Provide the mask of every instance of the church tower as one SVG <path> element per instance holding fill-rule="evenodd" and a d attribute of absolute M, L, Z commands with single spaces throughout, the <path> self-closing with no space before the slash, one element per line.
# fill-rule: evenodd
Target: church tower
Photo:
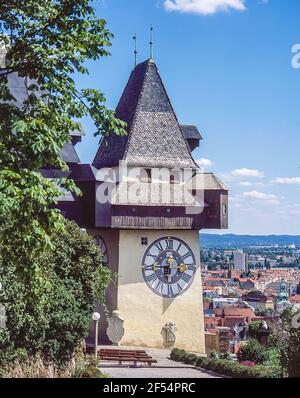
<path fill-rule="evenodd" d="M 94 225 L 87 228 L 101 246 L 104 253 L 105 261 L 111 270 L 117 274 L 117 280 L 107 288 L 106 306 L 109 313 L 117 309 L 124 320 L 125 332 L 120 345 L 159 347 L 175 347 L 205 353 L 200 256 L 199 230 L 203 228 L 227 228 L 227 189 L 220 180 L 211 173 L 202 173 L 191 154 L 202 138 L 195 126 L 180 125 L 178 121 L 154 61 L 151 59 L 136 66 L 132 72 L 116 110 L 117 117 L 127 123 L 127 136 L 112 135 L 103 138 L 92 165 L 95 176 L 95 201 L 92 207 Z M 107 325 L 103 315 L 100 327 L 100 341 L 107 342 L 106 329 Z M 168 339 L 167 331 L 171 324 L 176 337 L 175 341 Z"/>

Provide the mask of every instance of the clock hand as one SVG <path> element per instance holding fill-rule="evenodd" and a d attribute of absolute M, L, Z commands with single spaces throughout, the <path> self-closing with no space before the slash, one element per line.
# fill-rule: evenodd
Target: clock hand
<path fill-rule="evenodd" d="M 188 268 L 185 263 L 182 263 L 177 266 L 177 267 L 179 271 L 179 272 L 184 273 Z"/>
<path fill-rule="evenodd" d="M 187 270 L 187 266 L 183 263 L 182 263 L 179 265 L 173 265 L 175 266 L 169 265 L 159 265 L 154 263 L 152 266 L 148 266 L 144 268 L 152 268 L 153 271 L 157 271 L 155 270 L 162 268 L 177 269 L 181 272 L 185 272 Z"/>
<path fill-rule="evenodd" d="M 174 261 L 169 261 L 167 265 L 160 265 L 156 262 L 151 266 L 145 266 L 145 269 L 150 268 L 155 272 L 159 269 L 163 269 L 168 268 L 169 270 L 176 269 L 180 272 L 182 273 L 186 271 L 187 269 L 187 267 L 185 263 L 181 263 L 178 265 L 173 265 Z"/>

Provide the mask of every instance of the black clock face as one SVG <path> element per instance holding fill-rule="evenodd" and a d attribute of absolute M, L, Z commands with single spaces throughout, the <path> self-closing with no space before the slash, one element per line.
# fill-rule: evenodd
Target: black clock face
<path fill-rule="evenodd" d="M 143 257 L 142 264 L 142 271 L 143 277 L 147 285 L 153 292 L 162 297 L 171 298 L 181 295 L 189 288 L 192 283 L 196 269 L 196 263 L 194 255 L 190 247 L 185 242 L 180 239 L 171 237 L 163 237 L 153 242 L 147 249 Z"/>
<path fill-rule="evenodd" d="M 103 265 L 107 266 L 108 264 L 108 253 L 106 245 L 104 239 L 100 236 L 96 236 L 95 239 L 96 243 L 99 247 L 103 257 Z"/>

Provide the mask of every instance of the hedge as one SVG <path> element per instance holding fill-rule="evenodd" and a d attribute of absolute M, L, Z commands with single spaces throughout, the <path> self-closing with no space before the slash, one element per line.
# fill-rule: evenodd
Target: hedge
<path fill-rule="evenodd" d="M 173 360 L 181 362 L 192 365 L 224 375 L 229 376 L 235 378 L 272 378 L 279 377 L 273 369 L 267 368 L 263 366 L 254 366 L 250 367 L 242 365 L 237 362 L 229 360 L 214 359 L 205 357 L 198 356 L 194 354 L 188 353 L 183 350 L 177 349 L 176 348 L 172 350 L 170 357 Z"/>

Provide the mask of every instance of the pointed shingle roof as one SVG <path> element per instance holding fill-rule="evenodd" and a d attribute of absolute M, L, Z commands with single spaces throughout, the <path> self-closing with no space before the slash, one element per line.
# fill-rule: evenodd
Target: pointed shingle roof
<path fill-rule="evenodd" d="M 116 109 L 116 116 L 127 123 L 127 136 L 120 137 L 115 134 L 103 138 L 93 163 L 96 168 L 111 167 L 118 166 L 120 161 L 130 166 L 180 168 L 198 168 L 192 157 L 189 146 L 180 127 L 168 96 L 156 66 L 153 60 L 149 60 L 136 66 L 131 75 Z"/>

